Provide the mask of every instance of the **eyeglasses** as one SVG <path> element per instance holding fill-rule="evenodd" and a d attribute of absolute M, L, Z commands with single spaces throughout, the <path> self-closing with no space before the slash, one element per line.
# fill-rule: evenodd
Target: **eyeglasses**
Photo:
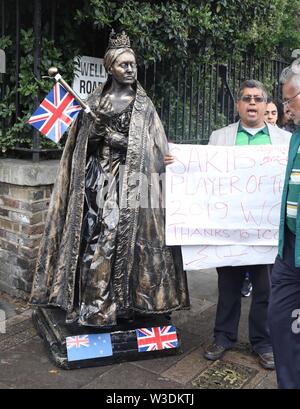
<path fill-rule="evenodd" d="M 240 100 L 247 103 L 250 103 L 253 98 L 255 102 L 256 103 L 261 103 L 266 101 L 266 99 L 262 96 L 256 96 L 246 95 L 241 97 L 240 96 Z"/>
<path fill-rule="evenodd" d="M 282 102 L 282 103 L 284 106 L 290 104 L 291 101 L 297 97 L 300 93 L 300 90 L 296 95 L 289 99 Z"/>

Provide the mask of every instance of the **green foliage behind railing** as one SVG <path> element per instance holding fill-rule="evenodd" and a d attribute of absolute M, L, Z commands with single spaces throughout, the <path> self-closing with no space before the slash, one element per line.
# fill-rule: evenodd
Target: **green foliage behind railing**
<path fill-rule="evenodd" d="M 5 94 L 3 99 L 0 103 L 0 123 L 4 124 L 0 129 L 0 148 L 3 155 L 7 151 L 15 147 L 20 147 L 31 148 L 32 144 L 32 127 L 26 123 L 34 111 L 34 97 L 38 95 L 41 101 L 54 85 L 53 79 L 45 78 L 36 78 L 33 71 L 34 55 L 34 40 L 33 31 L 31 28 L 26 30 L 21 30 L 21 34 L 20 49 L 21 49 L 19 82 L 16 84 L 15 71 L 15 56 L 13 52 L 12 41 L 9 36 L 0 38 L 0 47 L 6 51 L 7 56 L 7 60 L 11 62 L 8 66 L 8 70 L 5 79 Z M 44 37 L 42 43 L 41 63 L 39 68 L 42 76 L 47 74 L 49 66 L 56 66 L 60 71 L 64 73 L 64 77 L 69 81 L 73 79 L 74 62 L 73 60 L 74 56 L 73 52 L 69 53 L 55 47 L 53 42 Z M 41 140 L 41 147 L 54 149 L 59 147 L 48 139 L 43 137 Z M 17 92 L 19 94 L 20 108 L 19 116 L 15 119 L 15 100 Z"/>
<path fill-rule="evenodd" d="M 154 62 L 164 61 L 166 69 L 162 81 L 166 84 L 169 73 L 184 65 L 191 67 L 206 63 L 213 65 L 216 61 L 238 60 L 244 52 L 257 57 L 272 58 L 276 56 L 290 57 L 292 48 L 299 48 L 300 36 L 297 25 L 300 7 L 300 0 L 246 0 L 242 1 L 230 0 L 149 0 L 66 0 L 62 2 L 56 2 L 55 19 L 55 42 L 50 39 L 50 13 L 43 16 L 41 61 L 40 70 L 41 75 L 46 75 L 49 66 L 56 65 L 67 81 L 72 82 L 75 55 L 103 56 L 111 28 L 126 30 L 130 37 L 140 65 L 148 65 Z M 0 152 L 4 153 L 16 146 L 31 147 L 32 139 L 32 131 L 26 121 L 34 111 L 34 99 L 37 95 L 40 101 L 54 84 L 48 79 L 36 79 L 33 73 L 34 41 L 32 28 L 34 1 L 27 0 L 21 20 L 27 22 L 21 31 L 20 64 L 19 82 L 15 77 L 15 57 L 14 28 L 7 25 L 4 37 L 0 38 L 0 47 L 7 52 L 7 74 L 5 75 L 4 98 L 0 103 Z M 10 16 L 10 21 L 15 19 L 15 2 L 5 1 L 6 11 Z M 20 116 L 15 119 L 15 98 L 18 91 L 20 100 Z M 41 141 L 42 147 L 54 147 L 53 143 L 42 137 Z M 41 1 L 43 9 L 50 7 L 51 2 Z M 159 100 L 160 95 L 156 94 L 153 99 Z M 26 2 L 21 2 L 22 7 Z"/>

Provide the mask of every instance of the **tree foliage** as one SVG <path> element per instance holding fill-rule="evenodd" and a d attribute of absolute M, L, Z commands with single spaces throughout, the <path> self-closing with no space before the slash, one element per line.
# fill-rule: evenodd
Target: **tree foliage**
<path fill-rule="evenodd" d="M 73 60 L 76 55 L 93 55 L 99 57 L 103 56 L 111 28 L 126 30 L 131 39 L 140 63 L 147 65 L 155 61 L 163 61 L 168 68 L 187 64 L 192 65 L 201 62 L 213 63 L 225 61 L 228 57 L 238 60 L 243 53 L 250 53 L 258 57 L 289 57 L 292 49 L 300 47 L 300 35 L 297 29 L 300 5 L 300 0 L 246 0 L 239 2 L 235 0 L 152 0 L 148 1 L 132 0 L 67 0 L 56 2 L 55 37 L 51 37 L 50 2 L 41 2 L 43 7 L 41 75 L 45 75 L 49 66 L 54 65 L 61 69 L 66 79 L 71 81 L 73 74 Z M 15 17 L 15 2 L 5 1 L 8 18 L 3 35 L 0 39 L 0 48 L 7 51 L 8 71 L 5 80 L 5 92 L 0 103 L 0 122 L 5 125 L 0 128 L 0 147 L 3 152 L 17 144 L 31 147 L 31 128 L 25 124 L 33 109 L 33 100 L 37 94 L 41 100 L 53 85 L 50 80 L 34 78 L 33 69 L 34 43 L 32 25 L 34 0 L 22 2 L 21 18 L 22 26 L 21 34 L 20 71 L 19 82 L 15 77 L 15 29 L 11 23 Z M 16 119 L 14 112 L 15 95 L 19 93 L 21 109 L 20 117 Z M 43 142 L 47 147 L 50 143 Z"/>
<path fill-rule="evenodd" d="M 300 37 L 297 27 L 297 13 L 300 8 L 300 0 L 268 0 L 245 0 L 241 2 L 234 0 L 217 0 L 147 1 L 130 0 L 124 1 L 86 0 L 82 9 L 76 9 L 76 17 L 79 22 L 89 22 L 99 30 L 103 30 L 109 27 L 124 28 L 132 38 L 139 55 L 143 61 L 169 59 L 176 63 L 185 62 L 214 61 L 234 56 L 238 57 L 241 52 L 250 52 L 258 56 L 272 56 L 276 55 L 289 56 L 292 49 L 298 46 Z"/>

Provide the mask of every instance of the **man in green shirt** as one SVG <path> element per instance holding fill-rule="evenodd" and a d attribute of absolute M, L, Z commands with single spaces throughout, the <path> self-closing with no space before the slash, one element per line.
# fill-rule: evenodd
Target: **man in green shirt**
<path fill-rule="evenodd" d="M 267 322 L 267 315 L 270 291 L 270 279 L 269 275 L 270 265 L 252 265 L 250 266 L 226 266 L 217 268 L 219 293 L 214 331 L 214 342 L 204 350 L 204 357 L 209 360 L 220 359 L 228 349 L 232 347 L 237 339 L 239 321 L 241 310 L 241 290 L 246 271 L 251 271 L 251 278 L 253 289 L 251 306 L 249 314 L 249 337 L 253 350 L 258 356 L 260 364 L 267 369 L 274 369 L 274 360 Z M 240 121 L 213 132 L 208 144 L 228 146 L 241 145 L 284 144 L 288 144 L 290 139 L 290 133 L 268 124 L 264 120 L 264 115 L 266 110 L 267 94 L 263 84 L 255 80 L 247 80 L 241 86 L 238 94 L 237 109 L 240 117 Z"/>
<path fill-rule="evenodd" d="M 273 268 L 272 277 L 272 288 L 269 309 L 269 322 L 274 353 L 278 384 L 279 388 L 288 389 L 300 389 L 300 213 L 299 209 L 300 201 L 300 128 L 296 129 L 292 136 L 290 146 L 281 206 L 278 255 Z M 292 65 L 283 70 L 280 81 L 283 85 L 282 91 L 284 102 L 294 117 L 295 124 L 300 126 L 300 60 L 296 60 Z"/>
<path fill-rule="evenodd" d="M 207 360 L 216 360 L 221 358 L 227 350 L 233 346 L 237 339 L 239 321 L 241 310 L 241 290 L 246 272 L 251 270 L 251 277 L 253 288 L 253 293 L 249 317 L 249 338 L 254 351 L 258 356 L 260 364 L 266 369 L 274 369 L 274 360 L 267 322 L 267 314 L 270 291 L 270 280 L 269 273 L 270 267 L 266 265 L 252 265 L 250 266 L 226 266 L 217 268 L 218 276 L 218 286 L 219 294 L 214 332 L 214 342 L 205 349 L 204 355 Z M 247 80 L 241 86 L 238 94 L 237 109 L 241 120 L 213 132 L 209 140 L 209 144 L 224 146 L 265 144 L 288 144 L 290 140 L 290 133 L 268 124 L 263 120 L 266 109 L 267 94 L 263 84 L 255 80 Z M 171 164 L 176 159 L 168 153 L 165 157 L 165 165 Z"/>

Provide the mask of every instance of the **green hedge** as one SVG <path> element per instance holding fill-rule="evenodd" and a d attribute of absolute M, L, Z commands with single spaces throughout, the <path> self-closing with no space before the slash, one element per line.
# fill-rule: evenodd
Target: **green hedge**
<path fill-rule="evenodd" d="M 129 35 L 139 58 L 139 62 L 146 65 L 156 61 L 164 60 L 166 67 L 174 67 L 184 64 L 192 65 L 201 62 L 225 61 L 228 57 L 239 59 L 242 53 L 250 53 L 258 57 L 289 57 L 292 49 L 300 47 L 300 36 L 297 27 L 297 14 L 300 7 L 300 0 L 245 0 L 240 2 L 235 0 L 217 0 L 147 1 L 127 0 L 123 1 L 91 0 L 66 0 L 57 3 L 55 42 L 51 40 L 50 7 L 50 2 L 42 2 L 43 12 L 42 39 L 42 60 L 40 70 L 45 76 L 50 65 L 55 65 L 70 83 L 73 76 L 73 58 L 77 55 L 88 55 L 103 56 L 109 33 L 112 27 L 125 29 Z M 0 103 L 0 151 L 4 154 L 15 146 L 31 147 L 32 131 L 26 121 L 33 112 L 33 100 L 37 94 L 41 100 L 54 84 L 48 79 L 39 80 L 33 76 L 33 0 L 27 0 L 21 9 L 21 62 L 19 83 L 15 77 L 15 58 L 14 27 L 7 23 L 5 29 L 5 36 L 0 39 L 0 47 L 7 52 L 7 74 L 5 78 L 5 96 Z M 15 2 L 6 1 L 6 11 L 9 15 L 8 22 L 15 19 Z M 14 107 L 16 91 L 20 94 L 21 116 L 15 120 Z M 53 147 L 52 143 L 43 138 L 42 147 Z"/>

